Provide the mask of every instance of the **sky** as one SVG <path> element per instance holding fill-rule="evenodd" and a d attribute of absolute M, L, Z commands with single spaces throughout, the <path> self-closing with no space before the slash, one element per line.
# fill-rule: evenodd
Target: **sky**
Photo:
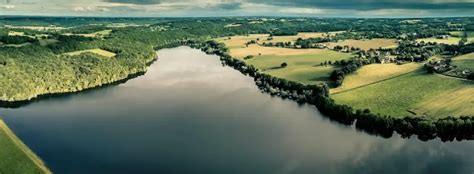
<path fill-rule="evenodd" d="M 240 16 L 296 16 L 319 17 L 437 17 L 460 16 L 474 16 L 474 0 L 290 0 L 286 1 L 282 0 L 0 0 L 0 15 L 30 15 L 53 16 L 105 16 L 128 17 L 185 17 Z"/>

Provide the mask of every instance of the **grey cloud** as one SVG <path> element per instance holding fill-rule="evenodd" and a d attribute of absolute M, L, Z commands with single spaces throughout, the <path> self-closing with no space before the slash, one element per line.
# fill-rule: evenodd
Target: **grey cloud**
<path fill-rule="evenodd" d="M 159 4 L 165 2 L 182 2 L 182 0 L 175 1 L 169 0 L 104 0 L 105 2 L 120 3 L 127 4 L 131 4 L 144 5 Z"/>
<path fill-rule="evenodd" d="M 349 1 L 343 0 L 321 0 L 317 1 L 309 0 L 295 0 L 291 1 L 277 0 L 251 0 L 249 1 L 255 3 L 267 4 L 286 7 L 284 6 L 302 7 L 309 8 L 332 9 L 357 10 L 368 10 L 391 9 L 423 9 L 427 10 L 448 9 L 474 9 L 474 1 L 450 1 L 438 2 L 431 0 L 376 0 L 353 0 Z"/>
<path fill-rule="evenodd" d="M 213 8 L 228 10 L 235 10 L 240 9 L 242 4 L 240 3 L 222 3 L 218 5 Z"/>
<path fill-rule="evenodd" d="M 429 0 L 290 0 L 242 0 L 238 2 L 230 0 L 220 0 L 212 1 L 208 1 L 214 3 L 219 3 L 219 6 L 223 9 L 239 9 L 241 2 L 246 3 L 244 2 L 252 3 L 270 5 L 281 7 L 300 7 L 309 8 L 330 9 L 353 10 L 369 10 L 392 9 L 417 9 L 428 10 L 451 9 L 474 9 L 474 1 L 470 0 L 449 0 L 445 1 Z M 103 0 L 106 2 L 143 5 L 158 4 L 166 2 L 172 3 L 173 2 L 182 2 L 197 3 L 190 0 Z"/>

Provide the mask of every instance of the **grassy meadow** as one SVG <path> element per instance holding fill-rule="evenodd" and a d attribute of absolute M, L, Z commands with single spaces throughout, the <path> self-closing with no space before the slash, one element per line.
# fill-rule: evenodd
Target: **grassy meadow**
<path fill-rule="evenodd" d="M 90 50 L 85 50 L 70 52 L 64 53 L 65 55 L 72 56 L 79 55 L 85 53 L 93 53 L 104 57 L 111 58 L 115 56 L 116 54 L 112 52 L 107 51 L 102 49 L 88 49 Z"/>
<path fill-rule="evenodd" d="M 466 85 L 451 89 L 441 93 L 438 95 L 426 101 L 422 102 L 415 106 L 413 110 L 417 113 L 424 115 L 428 115 L 436 117 L 443 117 L 452 115 L 453 116 L 469 116 L 474 114 L 474 97 L 471 95 L 474 94 L 474 85 L 473 83 L 470 85 Z"/>
<path fill-rule="evenodd" d="M 430 42 L 435 42 L 440 44 L 443 43 L 443 44 L 456 45 L 460 43 L 458 42 L 462 39 L 458 37 L 453 37 L 451 36 L 445 39 L 439 39 L 434 37 L 430 38 L 417 39 L 416 41 L 419 42 L 424 41 L 425 43 Z"/>
<path fill-rule="evenodd" d="M 41 159 L 34 154 L 28 147 L 21 142 L 7 126 L 1 119 L 0 122 L 0 174 L 38 174 L 51 173 L 47 167 L 44 164 Z"/>
<path fill-rule="evenodd" d="M 363 50 L 376 49 L 381 47 L 384 48 L 393 48 L 398 46 L 397 41 L 396 39 L 375 39 L 365 40 L 361 40 L 347 39 L 349 40 L 345 40 L 337 42 L 332 42 L 327 44 L 327 45 L 329 48 L 333 48 L 336 46 L 343 46 L 348 45 L 349 47 L 353 47 L 362 49 Z"/>
<path fill-rule="evenodd" d="M 8 32 L 8 36 L 25 36 L 25 33 L 24 32 L 10 31 Z"/>
<path fill-rule="evenodd" d="M 354 73 L 349 75 L 345 78 L 343 83 L 340 87 L 331 89 L 331 93 L 333 94 L 353 89 L 376 83 L 393 78 L 397 77 L 404 74 L 412 72 L 423 66 L 419 63 L 409 63 L 401 65 L 393 64 L 372 64 L 364 66 L 358 70 Z"/>
<path fill-rule="evenodd" d="M 216 40 L 224 43 L 229 50 L 230 55 L 233 57 L 244 60 L 244 57 L 249 56 L 253 56 L 253 58 L 245 60 L 247 63 L 255 66 L 263 72 L 274 76 L 306 84 L 314 84 L 329 81 L 329 76 L 336 66 L 329 65 L 321 66 L 321 63 L 331 61 L 331 62 L 349 59 L 352 55 L 348 53 L 342 53 L 326 49 L 296 49 L 288 48 L 266 47 L 255 44 L 244 46 L 249 41 L 259 38 L 261 43 L 270 35 L 260 35 L 237 36 L 229 37 L 232 39 L 224 38 L 220 38 Z M 300 33 L 296 36 L 275 36 L 273 41 L 277 40 L 279 41 L 295 39 L 295 40 L 300 37 L 314 37 L 322 33 Z M 281 63 L 287 63 L 288 66 L 281 68 Z"/>
<path fill-rule="evenodd" d="M 86 37 L 93 37 L 102 38 L 106 36 L 109 36 L 112 32 L 112 30 L 101 30 L 103 31 L 99 31 L 91 33 L 81 34 L 66 33 L 63 35 L 74 35 Z"/>
<path fill-rule="evenodd" d="M 452 59 L 452 65 L 454 65 L 458 68 L 455 69 L 460 69 L 474 71 L 474 53 L 469 53 L 471 54 L 468 54 L 456 57 Z"/>
<path fill-rule="evenodd" d="M 237 36 L 227 37 L 217 38 L 216 41 L 223 42 L 225 43 L 227 48 L 231 49 L 238 48 L 246 48 L 245 44 L 250 41 L 253 40 L 257 41 L 258 43 L 262 43 L 264 42 L 269 43 L 269 42 L 273 43 L 280 42 L 293 42 L 300 38 L 304 39 L 322 37 L 329 35 L 334 35 L 334 34 L 342 32 L 342 31 L 338 32 L 330 32 L 326 33 L 322 32 L 301 32 L 296 35 L 292 36 L 275 36 L 271 37 L 272 41 L 267 39 L 270 38 L 270 34 L 252 34 L 245 36 Z"/>
<path fill-rule="evenodd" d="M 337 31 L 335 32 L 327 32 L 329 33 L 321 32 L 301 32 L 294 36 L 273 36 L 271 41 L 262 40 L 260 41 L 276 43 L 277 42 L 292 42 L 296 41 L 299 38 L 305 39 L 312 38 L 325 37 L 329 35 L 335 35 L 336 33 L 340 33 L 345 31 Z"/>
<path fill-rule="evenodd" d="M 320 64 L 326 61 L 346 60 L 350 58 L 351 54 L 335 52 L 330 50 L 322 49 L 316 50 L 319 52 L 304 53 L 302 54 L 288 55 L 282 54 L 262 56 L 257 56 L 253 58 L 245 61 L 248 63 L 255 66 L 262 71 L 268 74 L 278 77 L 306 84 L 313 84 L 322 82 L 329 81 L 329 77 L 335 66 L 330 65 L 322 66 Z M 283 62 L 287 63 L 287 67 L 283 68 L 280 67 Z"/>
<path fill-rule="evenodd" d="M 474 72 L 474 53 L 469 53 L 471 54 L 467 54 L 455 57 L 450 60 L 452 60 L 451 64 L 454 68 L 452 70 L 442 73 L 449 76 L 459 77 L 462 78 L 466 78 L 467 76 L 467 74 L 462 72 L 469 72 L 467 73 Z"/>
<path fill-rule="evenodd" d="M 474 43 L 474 31 L 467 31 L 467 41 L 468 39 L 467 43 Z M 456 37 L 460 37 L 465 33 L 462 31 L 454 31 L 449 33 L 451 34 L 449 35 Z"/>
<path fill-rule="evenodd" d="M 448 110 L 456 108 L 464 108 L 459 111 L 463 114 L 468 114 L 473 115 L 472 104 L 472 97 L 461 97 L 457 96 L 457 89 L 462 89 L 468 91 L 472 90 L 474 86 L 473 82 L 457 79 L 435 74 L 428 74 L 425 70 L 422 69 L 394 78 L 362 87 L 338 93 L 331 96 L 339 103 L 351 105 L 356 109 L 363 109 L 367 108 L 376 113 L 382 113 L 387 115 L 403 117 L 412 115 L 413 112 L 419 115 L 429 114 L 433 117 L 442 117 L 450 115 L 457 116 L 463 115 L 455 115 Z M 448 100 L 447 96 L 456 98 L 456 103 L 452 106 L 445 104 L 437 98 L 442 98 Z M 440 103 L 442 106 L 435 107 L 436 103 Z"/>

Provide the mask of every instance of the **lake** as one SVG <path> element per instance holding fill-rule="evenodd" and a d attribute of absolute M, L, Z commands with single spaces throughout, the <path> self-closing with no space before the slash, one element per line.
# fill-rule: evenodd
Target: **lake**
<path fill-rule="evenodd" d="M 398 134 L 388 139 L 364 133 L 332 121 L 322 116 L 314 106 L 300 105 L 293 101 L 287 100 L 261 93 L 255 85 L 252 79 L 229 67 L 223 67 L 217 56 L 207 55 L 198 50 L 186 47 L 158 50 L 159 59 L 150 66 L 146 74 L 119 85 L 105 87 L 71 95 L 46 99 L 15 109 L 0 109 L 3 118 L 14 132 L 34 151 L 41 157 L 52 171 L 59 174 L 106 173 L 207 173 L 231 174 L 236 173 L 378 173 L 474 173 L 474 143 L 470 141 L 444 143 L 437 139 L 426 142 L 421 141 L 414 137 L 403 140 Z"/>

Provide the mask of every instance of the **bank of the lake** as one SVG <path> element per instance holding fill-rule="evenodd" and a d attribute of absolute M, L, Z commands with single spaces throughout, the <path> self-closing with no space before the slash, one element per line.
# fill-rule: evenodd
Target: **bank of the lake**
<path fill-rule="evenodd" d="M 262 91 L 285 98 L 289 98 L 297 101 L 301 103 L 308 103 L 314 105 L 326 116 L 340 123 L 347 125 L 355 125 L 359 129 L 371 134 L 378 135 L 389 138 L 396 132 L 400 134 L 404 137 L 409 137 L 416 134 L 420 139 L 425 141 L 439 137 L 442 141 L 465 140 L 474 140 L 474 116 L 453 117 L 449 116 L 437 118 L 427 117 L 422 116 L 418 117 L 411 116 L 397 117 L 381 113 L 373 113 L 368 109 L 354 109 L 352 106 L 338 103 L 329 95 L 329 88 L 327 84 L 315 85 L 308 85 L 269 75 L 256 67 L 248 64 L 243 60 L 232 57 L 229 53 L 229 49 L 223 44 L 212 40 L 207 42 L 193 42 L 191 41 L 184 43 L 200 49 L 208 54 L 213 54 L 218 55 L 223 62 L 241 72 L 254 78 L 257 85 Z"/>
<path fill-rule="evenodd" d="M 205 54 L 198 50 L 187 47 L 159 50 L 159 60 L 149 67 L 146 74 L 130 80 L 122 84 L 78 93 L 74 95 L 49 98 L 18 108 L 1 109 L 5 121 L 21 140 L 40 156 L 54 173 L 62 174 L 77 173 L 103 174 L 138 173 L 334 173 L 429 173 L 433 171 L 457 173 L 468 173 L 474 170 L 473 161 L 474 150 L 472 141 L 452 142 L 443 143 L 439 140 L 424 142 L 414 138 L 402 138 L 396 134 L 389 138 L 383 138 L 358 131 L 353 127 L 336 123 L 321 114 L 313 105 L 303 104 L 262 93 L 255 85 L 254 78 L 246 76 L 231 68 L 222 66 L 219 57 Z"/>
<path fill-rule="evenodd" d="M 0 173 L 4 173 L 6 174 L 13 173 L 32 174 L 48 174 L 52 172 L 45 166 L 42 160 L 21 141 L 10 129 L 1 118 L 0 121 Z"/>

